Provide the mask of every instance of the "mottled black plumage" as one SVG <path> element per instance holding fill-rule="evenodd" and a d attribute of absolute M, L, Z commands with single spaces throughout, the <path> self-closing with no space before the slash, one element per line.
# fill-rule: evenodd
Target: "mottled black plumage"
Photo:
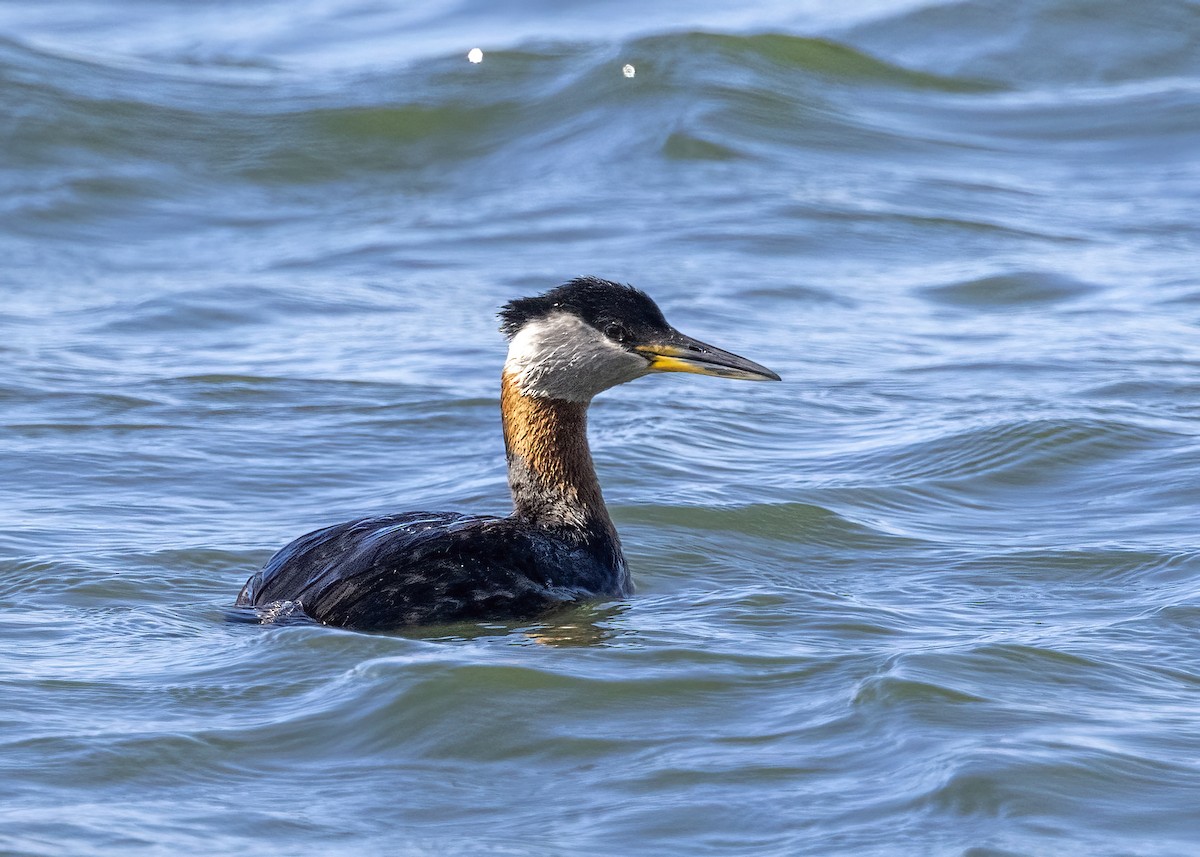
<path fill-rule="evenodd" d="M 274 555 L 245 585 L 236 602 L 243 606 L 263 606 L 282 601 L 298 602 L 304 613 L 324 623 L 366 630 L 387 630 L 412 624 L 531 617 L 571 602 L 603 595 L 618 597 L 629 594 L 629 576 L 618 546 L 603 531 L 542 531 L 517 518 L 469 516 L 450 512 L 419 512 L 362 519 L 325 528 L 300 537 Z"/>

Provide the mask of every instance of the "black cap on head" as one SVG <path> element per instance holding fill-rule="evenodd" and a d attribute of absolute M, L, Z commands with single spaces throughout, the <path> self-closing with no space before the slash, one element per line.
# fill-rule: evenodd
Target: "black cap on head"
<path fill-rule="evenodd" d="M 602 332 L 616 324 L 633 335 L 646 330 L 660 331 L 670 328 L 661 311 L 651 298 L 637 288 L 593 277 L 578 277 L 539 296 L 515 299 L 504 306 L 500 312 L 501 331 L 510 339 L 528 322 L 559 312 L 571 313 Z"/>

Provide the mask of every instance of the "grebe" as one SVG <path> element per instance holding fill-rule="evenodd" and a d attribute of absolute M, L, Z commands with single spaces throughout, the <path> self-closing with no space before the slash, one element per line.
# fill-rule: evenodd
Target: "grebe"
<path fill-rule="evenodd" d="M 586 439 L 586 417 L 591 398 L 604 390 L 652 372 L 684 372 L 752 380 L 779 380 L 779 376 L 761 365 L 690 338 L 669 326 L 657 305 L 640 289 L 584 276 L 538 296 L 513 300 L 500 311 L 501 330 L 511 342 L 502 374 L 501 412 L 514 512 L 503 519 L 450 512 L 417 512 L 366 518 L 332 526 L 304 535 L 279 551 L 242 587 L 237 605 L 263 607 L 286 603 L 322 623 L 363 630 L 387 630 L 420 623 L 531 617 L 567 603 L 603 596 L 624 597 L 633 590 L 617 533 L 604 504 Z"/>

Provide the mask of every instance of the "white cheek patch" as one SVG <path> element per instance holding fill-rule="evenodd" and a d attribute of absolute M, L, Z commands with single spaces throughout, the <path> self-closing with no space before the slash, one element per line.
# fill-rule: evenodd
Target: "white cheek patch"
<path fill-rule="evenodd" d="M 505 373 L 512 376 L 522 394 L 537 397 L 586 402 L 603 390 L 646 374 L 648 363 L 644 358 L 630 353 L 575 316 L 568 313 L 557 313 L 528 323 L 512 339 L 505 365 Z"/>

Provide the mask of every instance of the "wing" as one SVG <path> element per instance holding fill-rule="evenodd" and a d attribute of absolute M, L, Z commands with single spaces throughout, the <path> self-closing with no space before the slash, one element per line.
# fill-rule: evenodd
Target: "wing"
<path fill-rule="evenodd" d="M 303 536 L 279 551 L 247 583 L 238 599 L 238 604 L 260 606 L 282 601 L 297 602 L 306 614 L 324 623 L 367 630 L 380 630 L 421 623 L 533 616 L 565 603 L 600 594 L 622 594 L 618 581 L 614 589 L 613 573 L 588 550 L 529 529 L 513 519 L 471 516 L 454 513 L 412 513 L 363 519 L 333 526 Z"/>

